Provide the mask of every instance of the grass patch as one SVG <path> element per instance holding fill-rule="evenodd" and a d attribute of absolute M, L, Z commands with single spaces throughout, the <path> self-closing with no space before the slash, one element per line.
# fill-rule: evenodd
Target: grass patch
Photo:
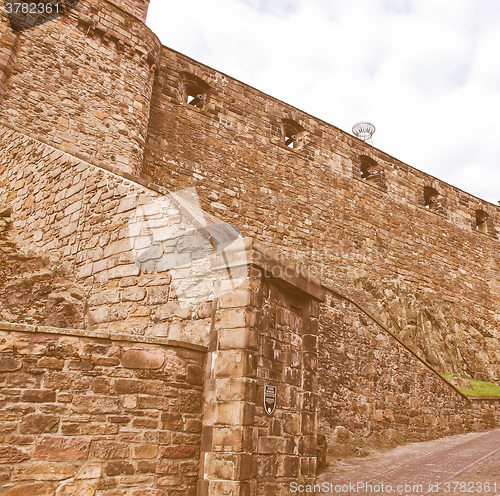
<path fill-rule="evenodd" d="M 473 389 L 471 390 L 462 387 L 454 386 L 463 394 L 470 397 L 500 397 L 500 385 L 495 384 L 478 380 L 470 379 L 470 382 Z M 447 381 L 451 383 L 452 377 L 448 375 L 442 375 Z"/>

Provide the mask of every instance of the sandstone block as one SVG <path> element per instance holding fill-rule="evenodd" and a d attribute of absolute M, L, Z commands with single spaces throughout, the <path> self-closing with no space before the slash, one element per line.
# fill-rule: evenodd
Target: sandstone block
<path fill-rule="evenodd" d="M 4 491 L 3 496 L 54 496 L 55 492 L 55 488 L 53 483 L 47 482 L 41 482 L 39 483 L 35 483 L 25 484 L 19 485 L 10 489 L 8 488 L 4 488 L 5 492 Z"/>
<path fill-rule="evenodd" d="M 16 359 L 12 357 L 2 356 L 4 357 L 0 357 L 0 372 L 12 372 L 18 370 L 22 367 L 22 361 L 18 359 Z"/>
<path fill-rule="evenodd" d="M 162 413 L 161 420 L 162 424 L 162 428 L 166 430 L 181 430 L 183 425 L 183 419 L 181 414 L 177 413 L 166 412 Z"/>
<path fill-rule="evenodd" d="M 139 275 L 140 269 L 134 264 L 130 264 L 126 265 L 121 265 L 114 267 L 109 270 L 107 275 L 109 279 L 113 279 Z"/>
<path fill-rule="evenodd" d="M 245 349 L 251 346 L 255 348 L 257 344 L 257 337 L 255 331 L 251 331 L 247 328 L 233 328 L 231 329 L 220 329 L 218 334 L 219 338 L 219 349 L 223 350 L 234 349 Z"/>
<path fill-rule="evenodd" d="M 247 327 L 247 308 L 223 308 L 218 310 L 216 316 L 217 328 L 221 329 L 228 328 L 242 328 Z"/>
<path fill-rule="evenodd" d="M 204 368 L 196 365 L 187 365 L 187 372 L 186 379 L 189 384 L 203 385 L 205 376 Z"/>
<path fill-rule="evenodd" d="M 121 253 L 126 251 L 130 251 L 132 247 L 132 240 L 128 239 L 129 238 L 125 238 L 119 241 L 114 241 L 110 243 L 104 247 L 104 257 L 107 258 L 113 255 Z"/>
<path fill-rule="evenodd" d="M 23 417 L 20 427 L 20 432 L 23 434 L 30 434 L 53 433 L 57 432 L 60 420 L 58 416 L 54 415 L 36 414 L 30 414 Z"/>
<path fill-rule="evenodd" d="M 57 496 L 94 496 L 96 490 L 95 485 L 87 482 L 72 481 L 74 482 L 68 482 L 59 487 L 57 492 Z"/>
<path fill-rule="evenodd" d="M 126 197 L 121 200 L 118 206 L 117 213 L 120 213 L 128 211 L 134 209 L 136 205 L 137 201 L 137 196 L 132 196 L 130 197 Z"/>
<path fill-rule="evenodd" d="M 91 457 L 102 460 L 117 459 L 124 459 L 129 457 L 130 449 L 128 443 L 119 442 L 108 440 L 95 440 L 92 444 Z"/>
<path fill-rule="evenodd" d="M 25 452 L 17 448 L 8 446 L 0 446 L 0 463 L 16 463 L 21 462 L 30 458 L 30 456 Z"/>
<path fill-rule="evenodd" d="M 124 379 L 118 379 L 115 383 L 115 391 L 119 394 L 133 394 L 142 393 L 152 395 L 160 395 L 163 393 L 163 389 L 164 385 L 162 381 L 158 380 L 146 380 Z M 117 400 L 114 397 L 113 400 Z"/>
<path fill-rule="evenodd" d="M 219 308 L 226 308 L 245 307 L 250 304 L 250 300 L 251 292 L 250 288 L 236 288 L 238 289 L 222 294 L 219 299 Z"/>
<path fill-rule="evenodd" d="M 135 472 L 134 466 L 130 462 L 124 461 L 114 461 L 107 463 L 105 468 L 105 472 L 107 476 L 131 475 L 133 475 Z"/>
<path fill-rule="evenodd" d="M 165 360 L 164 352 L 160 350 L 150 350 L 132 349 L 124 352 L 121 359 L 122 363 L 125 368 L 136 369 L 157 369 L 161 367 Z"/>
<path fill-rule="evenodd" d="M 101 323 L 112 322 L 126 319 L 128 313 L 125 307 L 117 305 L 111 306 L 104 306 L 93 309 L 89 312 L 89 317 L 93 322 L 97 324 Z"/>
<path fill-rule="evenodd" d="M 88 302 L 90 306 L 99 306 L 112 304 L 120 302 L 120 293 L 116 290 L 103 290 L 90 296 Z"/>
<path fill-rule="evenodd" d="M 222 457 L 216 453 L 208 453 L 204 461 L 204 467 L 205 477 L 210 480 L 234 480 L 237 476 L 237 460 L 228 459 L 227 455 Z"/>
<path fill-rule="evenodd" d="M 143 444 L 145 445 L 132 446 L 132 458 L 137 459 L 153 459 L 157 457 L 158 451 L 158 446 L 153 444 Z"/>
<path fill-rule="evenodd" d="M 53 357 L 43 357 L 38 360 L 37 365 L 37 366 L 41 368 L 45 368 L 57 370 L 62 370 L 64 367 L 64 360 L 62 359 L 57 358 Z"/>
<path fill-rule="evenodd" d="M 42 437 L 37 440 L 34 454 L 34 458 L 39 460 L 56 461 L 74 461 L 88 458 L 90 446 L 90 440 L 88 439 L 76 437 L 74 438 L 48 437 Z"/>
<path fill-rule="evenodd" d="M 100 464 L 96 463 L 91 463 L 83 465 L 79 471 L 74 479 L 96 479 L 102 477 L 102 469 Z"/>
<path fill-rule="evenodd" d="M 123 290 L 121 297 L 123 302 L 124 301 L 141 301 L 145 298 L 146 294 L 146 290 L 144 288 L 134 287 L 130 287 Z"/>
<path fill-rule="evenodd" d="M 174 459 L 182 459 L 193 458 L 197 456 L 197 451 L 198 451 L 196 446 L 170 446 L 162 449 L 161 452 L 161 456 L 165 458 Z"/>
<path fill-rule="evenodd" d="M 67 479 L 73 476 L 76 470 L 76 465 L 72 464 L 55 462 L 48 462 L 44 463 L 19 464 L 15 467 L 12 474 L 12 480 L 21 481 L 58 481 Z"/>
<path fill-rule="evenodd" d="M 213 372 L 214 377 L 242 377 L 248 374 L 253 374 L 252 359 L 252 354 L 245 350 L 224 350 L 216 353 L 214 357 Z"/>
<path fill-rule="evenodd" d="M 55 402 L 56 398 L 56 391 L 46 390 L 41 389 L 39 390 L 24 390 L 21 397 L 23 401 L 28 402 L 37 402 L 41 403 L 48 402 Z"/>

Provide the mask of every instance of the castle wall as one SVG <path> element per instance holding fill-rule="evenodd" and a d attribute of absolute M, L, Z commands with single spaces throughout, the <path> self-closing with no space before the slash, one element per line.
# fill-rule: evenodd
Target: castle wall
<path fill-rule="evenodd" d="M 143 171 L 172 190 L 192 186 L 197 187 L 203 208 L 240 228 L 245 235 L 253 236 L 275 247 L 319 275 L 326 284 L 352 297 L 375 313 L 426 361 L 452 374 L 465 374 L 496 380 L 500 377 L 499 358 L 497 354 L 500 292 L 498 237 L 500 211 L 498 207 L 476 198 L 409 166 L 331 126 L 244 84 L 164 47 L 155 85 Z M 180 90 L 184 72 L 192 74 L 212 87 L 202 109 L 184 102 Z M 298 132 L 301 148 L 292 149 L 285 145 L 283 135 L 285 119 L 297 121 L 305 131 Z M 365 154 L 379 165 L 382 179 L 378 182 L 361 178 L 361 158 Z M 440 193 L 438 209 L 426 208 L 424 198 L 425 187 L 431 187 Z M 488 235 L 475 228 L 476 209 L 488 213 Z M 471 341 L 479 343 L 471 348 Z"/>
<path fill-rule="evenodd" d="M 437 371 L 500 381 L 499 324 L 500 283 L 498 241 L 500 209 L 418 171 L 330 125 L 162 46 L 143 23 L 148 1 L 82 2 L 66 16 L 13 37 L 2 18 L 0 49 L 0 202 L 10 213 L 1 212 L 1 252 L 34 262 L 31 281 L 64 276 L 63 290 L 54 294 L 39 284 L 47 304 L 12 313 L 3 303 L 19 292 L 14 284 L 0 295 L 2 326 L 0 383 L 5 391 L 5 434 L 1 438 L 2 476 L 11 496 L 35 490 L 69 495 L 80 489 L 106 496 L 114 493 L 141 496 L 166 488 L 188 495 L 197 487 L 201 494 L 229 490 L 237 494 L 285 494 L 291 480 L 312 481 L 316 473 L 316 424 L 329 437 L 338 425 L 364 437 L 392 428 L 410 440 L 499 425 L 497 402 L 468 402 L 438 376 Z M 226 222 L 276 249 L 271 258 L 251 258 L 266 253 L 259 243 L 246 241 L 234 250 L 216 249 L 216 234 L 230 232 Z M 60 329 L 26 326 L 26 322 L 43 325 L 55 318 L 49 300 L 74 303 L 75 313 L 56 317 Z M 217 300 L 209 274 L 215 272 L 231 284 L 240 278 L 236 291 Z M 265 384 L 277 386 L 277 408 L 271 417 L 263 411 L 263 389 Z M 173 192 L 192 186 L 201 208 L 189 209 Z M 364 179 L 363 155 L 378 163 L 377 179 Z M 428 187 L 440 193 L 431 209 L 424 206 Z M 486 225 L 476 230 L 478 210 L 487 215 Z M 286 146 L 292 128 L 298 139 L 296 148 Z M 243 256 L 227 271 L 227 258 L 237 253 Z M 309 274 L 275 254 L 283 254 L 309 270 Z M 327 301 L 320 314 L 319 303 L 326 289 Z"/>
<path fill-rule="evenodd" d="M 9 496 L 35 490 L 49 494 L 73 494 L 83 491 L 100 496 L 115 494 L 142 496 L 150 492 L 173 491 L 180 495 L 193 495 L 196 484 L 200 495 L 228 492 L 241 495 L 288 494 L 291 481 L 313 483 L 316 475 L 317 394 L 317 358 L 319 302 L 324 296 L 316 278 L 307 278 L 299 267 L 256 243 L 247 245 L 247 258 L 241 265 L 248 269 L 246 279 L 234 290 L 225 292 L 212 303 L 210 343 L 208 348 L 158 337 L 135 336 L 116 327 L 106 330 L 78 330 L 0 322 L 0 390 L 4 415 L 0 451 L 2 490 Z M 276 405 L 272 412 L 264 412 L 264 386 L 276 387 Z"/>
<path fill-rule="evenodd" d="M 2 405 L 0 460 L 1 493 L 5 496 L 39 494 L 71 496 L 77 494 L 148 496 L 163 489 L 179 495 L 192 495 L 197 483 L 202 415 L 203 372 L 206 353 L 205 348 L 158 339 L 141 340 L 124 334 L 115 340 L 101 333 L 1 323 L 0 328 L 0 387 L 2 394 Z"/>
<path fill-rule="evenodd" d="M 319 432 L 326 437 L 330 458 L 353 456 L 369 452 L 370 448 L 378 449 L 408 442 L 419 441 L 478 430 L 492 429 L 500 425 L 499 399 L 488 399 L 470 400 L 461 394 L 438 374 L 395 339 L 377 322 L 351 302 L 327 290 L 320 316 L 318 381 L 319 385 L 318 404 Z M 339 431 L 339 426 L 350 432 Z"/>
<path fill-rule="evenodd" d="M 16 35 L 17 50 L 15 64 L 11 64 L 7 77 L 1 75 L 4 102 L 0 111 L 0 117 L 34 136 L 43 137 L 62 150 L 115 165 L 126 173 L 141 165 L 146 136 L 151 92 L 160 44 L 156 36 L 136 16 L 136 3 L 143 11 L 140 18 L 144 18 L 147 2 L 117 2 L 126 9 L 122 11 L 109 1 L 80 1 L 69 14 Z M 11 32 L 4 13 L 2 19 L 2 31 Z"/>

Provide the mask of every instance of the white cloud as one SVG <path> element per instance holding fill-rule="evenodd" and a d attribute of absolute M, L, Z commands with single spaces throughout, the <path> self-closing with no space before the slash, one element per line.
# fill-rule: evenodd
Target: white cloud
<path fill-rule="evenodd" d="M 500 120 L 497 113 L 500 108 L 500 58 L 497 53 L 500 42 L 500 2 L 495 0 L 355 0 L 236 0 L 167 2 L 152 0 L 148 23 L 164 44 L 350 132 L 352 124 L 365 119 L 373 121 L 377 127 L 374 145 L 411 165 L 494 203 L 500 199 L 500 184 L 496 170 L 500 160 Z"/>

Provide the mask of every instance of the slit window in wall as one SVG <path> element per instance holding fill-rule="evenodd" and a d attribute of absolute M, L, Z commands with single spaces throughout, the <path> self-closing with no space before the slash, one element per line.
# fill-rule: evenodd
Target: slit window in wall
<path fill-rule="evenodd" d="M 283 141 L 286 146 L 297 150 L 303 147 L 303 143 L 302 139 L 304 135 L 304 128 L 299 124 L 295 121 L 288 119 L 283 119 L 282 121 Z"/>
<path fill-rule="evenodd" d="M 476 210 L 475 215 L 475 226 L 478 231 L 484 233 L 488 233 L 488 214 L 482 210 Z"/>
<path fill-rule="evenodd" d="M 383 171 L 380 165 L 373 159 L 367 156 L 360 156 L 360 164 L 359 169 L 362 179 L 363 179 L 379 186 L 385 186 L 385 181 L 383 175 Z"/>
<path fill-rule="evenodd" d="M 424 206 L 429 209 L 440 213 L 444 213 L 444 209 L 440 197 L 440 195 L 437 190 L 427 185 L 424 189 Z"/>
<path fill-rule="evenodd" d="M 361 163 L 360 167 L 361 177 L 366 180 L 373 179 L 376 175 L 380 174 L 379 166 L 376 161 L 371 158 L 367 156 L 361 156 Z"/>
<path fill-rule="evenodd" d="M 204 108 L 208 102 L 210 86 L 200 78 L 192 74 L 186 72 L 182 72 L 179 86 L 179 90 L 181 97 L 181 101 L 187 104 L 200 108 Z"/>

